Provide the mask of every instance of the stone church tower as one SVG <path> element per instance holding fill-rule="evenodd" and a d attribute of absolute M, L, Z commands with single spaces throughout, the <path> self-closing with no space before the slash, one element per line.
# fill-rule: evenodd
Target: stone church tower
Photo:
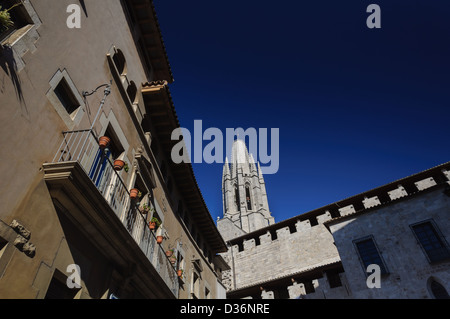
<path fill-rule="evenodd" d="M 255 162 L 253 155 L 248 152 L 245 141 L 238 139 L 233 143 L 231 157 L 231 164 L 226 158 L 223 170 L 222 183 L 223 207 L 223 219 L 217 221 L 219 230 L 226 241 L 227 240 L 257 230 L 275 223 L 274 219 L 271 215 L 269 208 L 265 184 L 259 163 Z"/>

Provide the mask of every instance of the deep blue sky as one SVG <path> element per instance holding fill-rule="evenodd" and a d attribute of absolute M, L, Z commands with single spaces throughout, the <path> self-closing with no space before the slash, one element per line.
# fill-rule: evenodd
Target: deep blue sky
<path fill-rule="evenodd" d="M 278 222 L 421 171 L 450 160 L 449 128 L 450 124 L 450 4 L 449 0 L 393 1 L 365 0 L 349 1 L 268 1 L 154 0 L 175 81 L 171 86 L 172 97 L 182 126 L 192 130 L 194 120 L 201 119 L 204 127 L 231 128 L 280 128 L 280 168 L 277 174 L 265 176 L 270 209 Z M 222 164 L 194 164 L 197 180 L 213 218 L 222 217 L 221 186 Z M 366 7 L 374 2 L 381 7 L 381 29 L 368 29 Z"/>

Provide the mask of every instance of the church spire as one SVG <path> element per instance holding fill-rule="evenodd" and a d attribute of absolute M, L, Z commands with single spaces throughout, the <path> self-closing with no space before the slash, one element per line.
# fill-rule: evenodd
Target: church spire
<path fill-rule="evenodd" d="M 250 175 L 250 159 L 248 151 L 244 141 L 239 139 L 238 139 L 233 142 L 232 151 L 232 177 L 235 178 L 238 174 L 240 172 L 246 175 Z"/>
<path fill-rule="evenodd" d="M 275 223 L 269 210 L 265 184 L 259 163 L 255 161 L 253 154 L 249 154 L 246 144 L 243 140 L 238 139 L 233 142 L 230 164 L 227 157 L 223 168 L 222 184 L 224 221 L 226 218 L 243 231 L 248 233 Z"/>

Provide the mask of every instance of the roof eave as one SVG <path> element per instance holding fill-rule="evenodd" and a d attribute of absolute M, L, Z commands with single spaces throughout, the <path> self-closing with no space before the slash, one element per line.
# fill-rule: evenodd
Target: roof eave
<path fill-rule="evenodd" d="M 161 30 L 154 5 L 153 0 L 124 0 L 129 2 L 134 10 L 134 17 L 139 27 L 142 43 L 140 43 L 145 52 L 145 59 L 147 57 L 153 69 L 154 75 L 154 79 L 159 80 L 165 80 L 172 84 L 174 80 L 173 75 L 169 61 Z"/>
<path fill-rule="evenodd" d="M 227 247 L 214 222 L 205 202 L 194 173 L 191 163 L 184 163 L 176 164 L 169 160 L 169 165 L 175 180 L 174 181 L 181 195 L 185 200 L 187 205 L 191 207 L 191 215 L 199 227 L 208 243 L 213 251 L 218 253 L 227 251 Z M 147 110 L 152 122 L 156 126 L 156 132 L 158 140 L 163 142 L 161 146 L 166 158 L 171 158 L 171 152 L 173 147 L 179 141 L 171 141 L 171 135 L 172 131 L 180 126 L 167 83 L 166 81 L 157 81 L 143 84 L 142 91 Z"/>

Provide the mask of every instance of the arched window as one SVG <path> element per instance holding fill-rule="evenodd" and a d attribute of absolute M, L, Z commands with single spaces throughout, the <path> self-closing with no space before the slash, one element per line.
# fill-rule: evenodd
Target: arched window
<path fill-rule="evenodd" d="M 429 289 L 434 299 L 450 299 L 450 297 L 447 291 L 443 285 L 438 282 L 433 278 L 430 278 L 429 281 Z"/>
<path fill-rule="evenodd" d="M 113 59 L 115 65 L 120 75 L 126 75 L 127 72 L 126 67 L 126 61 L 125 57 L 123 53 L 120 49 L 117 49 L 114 54 Z"/>
<path fill-rule="evenodd" d="M 130 81 L 130 84 L 128 85 L 127 92 L 128 96 L 130 100 L 133 104 L 137 102 L 137 94 L 138 90 L 136 84 L 133 82 L 135 81 Z"/>
<path fill-rule="evenodd" d="M 251 196 L 250 193 L 250 186 L 248 185 L 246 185 L 246 198 L 247 208 L 248 210 L 252 210 Z"/>
<path fill-rule="evenodd" d="M 235 192 L 235 201 L 236 207 L 239 211 L 240 210 L 240 206 L 239 191 L 237 186 L 236 185 L 234 186 Z"/>

